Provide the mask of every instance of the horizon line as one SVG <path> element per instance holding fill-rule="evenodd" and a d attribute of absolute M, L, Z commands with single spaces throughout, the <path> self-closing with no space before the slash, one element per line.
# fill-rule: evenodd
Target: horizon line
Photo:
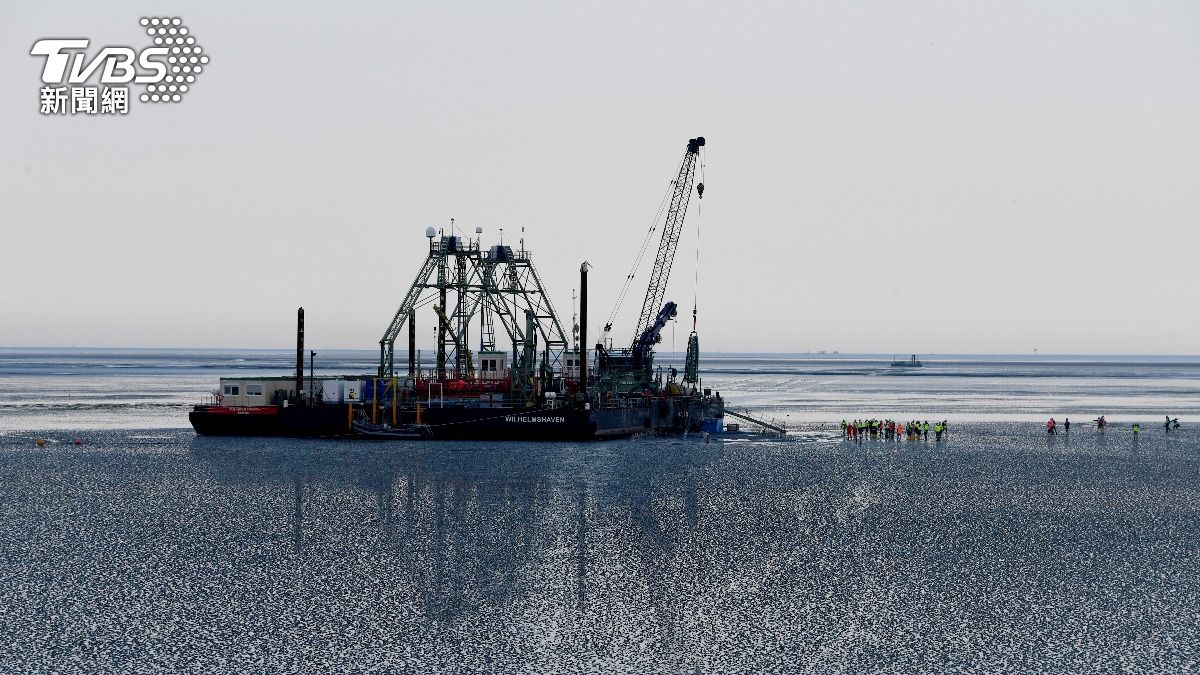
<path fill-rule="evenodd" d="M 865 356 L 889 356 L 902 359 L 905 355 L 923 357 L 992 356 L 1025 357 L 1033 358 L 1090 356 L 1099 357 L 1169 357 L 1200 358 L 1200 354 L 1145 352 L 1112 353 L 1104 352 L 919 352 L 903 352 L 864 351 L 858 352 L 822 351 L 754 351 L 702 350 L 701 354 L 814 356 L 825 357 Z M 58 350 L 65 351 L 88 350 L 169 351 L 206 351 L 289 352 L 294 351 L 294 347 L 209 347 L 187 346 L 115 346 L 69 345 L 8 346 L 0 345 L 0 350 Z M 324 350 L 374 352 L 374 348 L 356 347 L 322 346 Z M 656 355 L 686 353 L 681 351 L 656 350 Z M 421 350 L 436 350 L 436 345 L 417 348 Z M 305 350 L 311 349 L 312 345 L 306 345 Z"/>

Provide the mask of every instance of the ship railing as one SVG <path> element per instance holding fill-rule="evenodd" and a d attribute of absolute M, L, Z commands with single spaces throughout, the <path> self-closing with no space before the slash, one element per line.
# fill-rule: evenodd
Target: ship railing
<path fill-rule="evenodd" d="M 699 402 L 706 403 L 720 399 L 716 397 L 703 395 L 698 391 L 687 391 L 674 395 L 668 395 L 663 391 L 647 396 L 636 394 L 623 395 L 610 392 L 604 392 L 593 395 L 592 404 L 594 408 L 607 409 L 631 409 L 651 407 L 664 398 L 669 398 L 685 402 Z"/>
<path fill-rule="evenodd" d="M 480 245 L 474 240 L 468 237 L 454 234 L 450 235 L 443 235 L 429 240 L 429 245 L 430 251 L 438 253 L 454 253 L 477 254 L 481 251 Z M 451 247 L 451 239 L 455 241 L 452 249 Z"/>

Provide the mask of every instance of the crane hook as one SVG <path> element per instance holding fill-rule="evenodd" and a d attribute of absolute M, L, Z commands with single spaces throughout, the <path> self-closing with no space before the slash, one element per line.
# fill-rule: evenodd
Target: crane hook
<path fill-rule="evenodd" d="M 702 199 L 704 191 L 704 185 L 702 182 L 697 184 L 697 190 L 698 196 Z"/>

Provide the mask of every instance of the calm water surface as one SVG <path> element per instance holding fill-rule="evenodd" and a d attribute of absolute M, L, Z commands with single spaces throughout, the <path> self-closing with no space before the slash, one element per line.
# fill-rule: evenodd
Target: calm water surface
<path fill-rule="evenodd" d="M 960 426 L 948 442 L 852 445 L 815 431 L 787 440 L 642 439 L 588 444 L 407 444 L 198 438 L 187 432 L 102 431 L 89 433 L 84 446 L 55 442 L 41 450 L 13 435 L 0 437 L 0 633 L 9 643 L 0 661 L 3 671 L 156 669 L 212 671 L 355 669 L 485 671 L 864 671 L 1193 670 L 1200 666 L 1196 635 L 1200 625 L 1200 449 L 1189 426 L 1181 435 L 1078 432 L 1052 440 L 1030 435 L 1024 425 L 984 424 Z"/>

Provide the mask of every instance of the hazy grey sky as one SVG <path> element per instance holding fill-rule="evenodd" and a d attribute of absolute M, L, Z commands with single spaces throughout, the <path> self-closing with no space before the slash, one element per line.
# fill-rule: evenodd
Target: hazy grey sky
<path fill-rule="evenodd" d="M 311 345 L 374 348 L 425 254 L 424 228 L 456 221 L 514 241 L 521 229 L 565 323 L 581 259 L 592 261 L 592 327 L 605 317 L 690 136 L 708 138 L 700 275 L 700 341 L 706 350 L 932 352 L 1200 353 L 1196 254 L 1200 241 L 1200 3 L 996 2 L 735 3 L 727 2 L 261 4 L 8 2 L 0 26 L 2 240 L 0 244 L 0 345 L 285 347 L 291 344 L 295 307 L 305 305 Z M 87 37 L 97 45 L 146 45 L 142 15 L 180 15 L 213 59 L 185 101 L 173 106 L 133 103 L 126 118 L 42 117 L 37 109 L 42 61 L 28 52 L 40 37 Z M 691 307 L 696 219 L 691 212 L 667 295 Z M 614 333 L 630 334 L 645 282 L 640 279 Z M 675 334 L 682 350 L 688 326 L 682 320 Z"/>

